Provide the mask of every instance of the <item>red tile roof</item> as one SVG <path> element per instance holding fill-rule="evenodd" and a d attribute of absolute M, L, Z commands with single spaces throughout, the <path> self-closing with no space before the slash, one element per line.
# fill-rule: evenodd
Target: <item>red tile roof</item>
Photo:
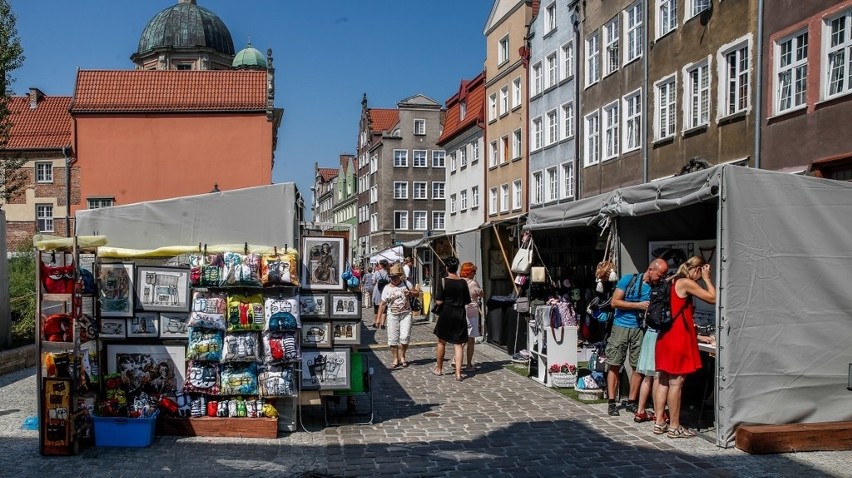
<path fill-rule="evenodd" d="M 180 111 L 240 111 L 253 110 L 258 111 L 266 109 L 266 72 L 253 70 L 214 70 L 192 71 L 160 70 L 79 70 L 71 109 L 72 113 L 93 112 Z"/>
<path fill-rule="evenodd" d="M 323 182 L 330 182 L 334 178 L 338 176 L 338 170 L 334 168 L 318 168 L 318 173 L 322 178 Z"/>
<path fill-rule="evenodd" d="M 377 133 L 383 131 L 390 131 L 399 121 L 399 113 L 398 109 L 381 109 L 371 108 L 369 111 L 370 115 L 372 132 Z"/>
<path fill-rule="evenodd" d="M 462 80 L 458 92 L 446 101 L 447 113 L 443 133 L 436 143 L 442 146 L 463 131 L 478 123 L 482 126 L 484 118 L 485 73 L 483 72 L 470 80 Z M 463 100 L 466 104 L 466 114 L 464 120 L 460 119 L 460 104 Z"/>
<path fill-rule="evenodd" d="M 10 119 L 12 123 L 9 140 L 6 146 L 8 150 L 41 149 L 59 149 L 65 146 L 71 146 L 71 116 L 68 110 L 71 99 L 70 97 L 43 97 L 38 103 L 36 108 L 30 109 L 30 96 L 13 96 L 9 100 Z"/>

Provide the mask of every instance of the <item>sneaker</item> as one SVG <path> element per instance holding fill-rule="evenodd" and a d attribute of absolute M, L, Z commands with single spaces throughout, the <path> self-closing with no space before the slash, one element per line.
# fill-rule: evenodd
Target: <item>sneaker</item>
<path fill-rule="evenodd" d="M 525 364 L 529 362 L 529 355 L 525 356 L 520 353 L 522 352 L 520 352 L 515 354 L 511 357 L 512 362 Z"/>
<path fill-rule="evenodd" d="M 651 421 L 654 421 L 656 418 L 653 412 L 648 411 L 641 413 L 634 413 L 634 422 L 639 423 Z"/>
<path fill-rule="evenodd" d="M 609 416 L 620 416 L 620 414 L 618 410 L 618 404 L 614 402 L 608 404 L 608 412 Z"/>
<path fill-rule="evenodd" d="M 632 401 L 628 401 L 625 408 L 631 413 L 636 414 L 638 413 L 638 406 L 637 402 Z"/>

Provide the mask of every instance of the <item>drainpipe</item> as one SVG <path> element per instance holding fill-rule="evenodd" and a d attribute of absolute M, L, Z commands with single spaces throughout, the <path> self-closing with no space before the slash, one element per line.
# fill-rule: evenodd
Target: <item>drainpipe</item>
<path fill-rule="evenodd" d="M 648 95 L 649 72 L 648 70 L 650 50 L 648 38 L 650 37 L 649 26 L 648 0 L 643 2 L 643 16 L 644 14 L 643 24 L 645 35 L 645 40 L 643 46 L 643 75 L 642 80 L 643 84 L 641 98 L 643 110 L 642 113 L 642 128 L 641 135 L 645 137 L 642 139 L 642 182 L 646 184 L 649 180 L 648 149 L 649 136 L 648 125 L 649 110 L 647 101 Z"/>
<path fill-rule="evenodd" d="M 70 219 L 71 199 L 71 176 L 70 178 L 71 170 L 71 166 L 74 159 L 68 156 L 69 147 L 63 146 L 62 150 L 65 166 L 65 182 L 66 204 L 66 212 L 65 216 L 66 226 L 66 237 L 71 237 Z"/>
<path fill-rule="evenodd" d="M 755 130 L 754 139 L 754 165 L 755 169 L 761 169 L 761 158 L 760 154 L 761 150 L 762 114 L 763 82 L 763 42 L 762 42 L 764 22 L 764 0 L 758 0 L 757 25 L 757 37 L 755 43 L 757 46 L 756 50 L 755 67 L 756 72 L 755 93 L 755 122 L 754 126 Z"/>
<path fill-rule="evenodd" d="M 574 94 L 574 103 L 575 107 L 574 116 L 574 179 L 575 185 L 574 202 L 581 198 L 581 162 L 580 133 L 582 102 L 580 91 L 581 78 L 579 73 L 580 69 L 577 60 L 582 57 L 579 53 L 583 47 L 580 44 L 581 39 L 580 34 L 580 7 L 579 0 L 572 2 L 571 6 L 574 10 L 571 16 L 573 32 L 575 53 L 574 57 L 575 61 L 574 83 L 575 87 Z"/>

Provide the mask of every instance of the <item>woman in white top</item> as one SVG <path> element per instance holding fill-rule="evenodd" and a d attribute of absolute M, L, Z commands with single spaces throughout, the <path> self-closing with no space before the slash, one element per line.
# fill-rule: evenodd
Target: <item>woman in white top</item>
<path fill-rule="evenodd" d="M 474 352 L 475 338 L 481 336 L 480 331 L 480 302 L 483 292 L 481 287 L 474 279 L 478 268 L 471 262 L 464 262 L 460 269 L 459 275 L 467 281 L 470 295 L 471 301 L 466 307 L 466 314 L 468 325 L 468 336 L 466 356 L 467 363 L 465 367 L 466 371 L 474 371 L 474 366 L 473 358 Z"/>
<path fill-rule="evenodd" d="M 409 301 L 410 298 L 419 296 L 420 292 L 408 282 L 404 280 L 402 267 L 398 264 L 394 264 L 389 270 L 390 283 L 385 286 L 381 294 L 378 314 L 380 323 L 386 324 L 388 344 L 392 355 L 391 369 L 399 366 L 408 367 L 406 353 L 410 340 L 410 335 L 412 320 L 412 313 Z"/>

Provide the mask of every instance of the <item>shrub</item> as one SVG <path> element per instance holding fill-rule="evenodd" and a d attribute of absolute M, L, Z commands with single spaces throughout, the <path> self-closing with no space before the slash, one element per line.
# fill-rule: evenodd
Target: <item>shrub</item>
<path fill-rule="evenodd" d="M 25 245 L 21 247 L 15 255 L 8 260 L 9 287 L 12 341 L 11 345 L 13 348 L 35 343 L 35 329 L 36 301 L 35 254 L 32 248 Z"/>

